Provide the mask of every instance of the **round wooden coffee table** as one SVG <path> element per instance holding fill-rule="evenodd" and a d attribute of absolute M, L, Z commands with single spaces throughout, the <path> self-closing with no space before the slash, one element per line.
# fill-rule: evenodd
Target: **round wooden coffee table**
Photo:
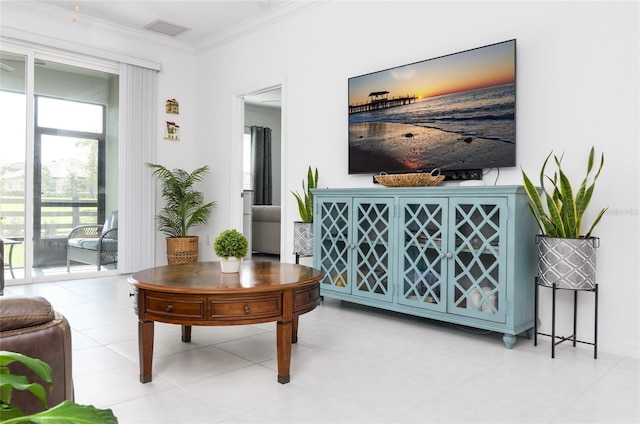
<path fill-rule="evenodd" d="M 128 281 L 133 286 L 134 308 L 138 316 L 140 381 L 146 383 L 152 381 L 152 364 L 155 321 L 182 325 L 182 342 L 191 342 L 191 325 L 219 326 L 252 324 L 277 321 L 277 345 L 278 383 L 289 383 L 290 376 L 291 344 L 297 342 L 298 316 L 316 308 L 320 300 L 320 283 L 323 273 L 316 269 L 301 265 L 275 262 L 245 261 L 239 274 L 222 274 L 219 262 L 200 262 L 189 264 L 162 266 L 139 271 L 131 275 Z"/>

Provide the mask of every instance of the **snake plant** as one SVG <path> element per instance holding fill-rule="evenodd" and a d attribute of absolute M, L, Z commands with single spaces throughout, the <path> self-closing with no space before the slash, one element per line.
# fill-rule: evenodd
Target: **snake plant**
<path fill-rule="evenodd" d="M 313 223 L 313 195 L 310 190 L 317 188 L 318 178 L 318 170 L 316 167 L 315 174 L 312 170 L 311 166 L 309 166 L 307 174 L 307 182 L 306 187 L 304 179 L 302 181 L 303 194 L 298 194 L 300 193 L 291 191 L 297 201 L 300 217 L 303 223 Z"/>
<path fill-rule="evenodd" d="M 586 175 L 575 193 L 568 177 L 562 169 L 561 164 L 564 154 L 559 158 L 551 152 L 544 162 L 540 172 L 540 187 L 545 199 L 544 203 L 538 189 L 522 169 L 522 174 L 525 188 L 530 200 L 529 208 L 536 219 L 542 235 L 555 238 L 570 238 L 574 239 L 591 237 L 591 233 L 602 217 L 607 208 L 603 208 L 597 215 L 586 234 L 582 234 L 583 219 L 592 197 L 597 179 L 600 175 L 604 162 L 604 154 L 601 155 L 599 167 L 596 172 L 594 167 L 595 159 L 595 150 L 592 146 L 588 158 Z M 555 163 L 556 169 L 552 176 L 545 174 L 546 168 L 552 156 Z"/>

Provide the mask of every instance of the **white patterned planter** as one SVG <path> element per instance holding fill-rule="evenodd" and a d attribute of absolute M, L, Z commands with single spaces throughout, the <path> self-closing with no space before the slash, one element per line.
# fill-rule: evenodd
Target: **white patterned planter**
<path fill-rule="evenodd" d="M 557 288 L 580 290 L 589 290 L 595 288 L 596 256 L 596 249 L 599 245 L 599 238 L 592 237 L 587 239 L 583 238 L 577 239 L 554 238 L 539 236 L 536 239 L 538 246 L 538 275 L 540 284 L 551 287 L 555 283 Z"/>
<path fill-rule="evenodd" d="M 294 254 L 297 254 L 302 257 L 307 256 L 312 256 L 313 252 L 313 223 L 307 223 L 296 221 L 294 224 Z"/>

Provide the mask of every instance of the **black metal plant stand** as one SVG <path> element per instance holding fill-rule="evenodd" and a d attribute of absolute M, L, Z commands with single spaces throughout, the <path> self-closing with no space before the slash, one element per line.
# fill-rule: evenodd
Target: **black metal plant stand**
<path fill-rule="evenodd" d="M 594 359 L 597 359 L 597 344 L 598 304 L 598 283 L 591 289 L 581 289 L 583 290 L 558 288 L 555 282 L 552 287 L 539 283 L 538 277 L 535 278 L 535 308 L 534 331 L 534 346 L 537 346 L 537 336 L 540 335 L 550 337 L 552 342 L 551 347 L 551 357 L 555 358 L 555 346 L 566 341 L 572 341 L 573 347 L 575 347 L 576 343 L 580 343 L 594 346 Z M 578 340 L 576 336 L 577 332 L 577 301 L 578 291 L 589 292 L 593 292 L 595 295 L 594 310 L 595 308 L 594 319 L 594 342 L 589 342 Z M 570 336 L 557 336 L 555 331 L 556 323 L 556 292 L 559 290 L 571 290 L 574 292 L 573 319 L 573 334 Z M 539 286 L 552 288 L 552 334 L 538 333 Z"/>
<path fill-rule="evenodd" d="M 306 255 L 302 254 L 302 255 L 296 252 L 295 255 L 295 264 L 299 264 L 299 259 L 302 257 L 310 257 L 313 255 Z"/>

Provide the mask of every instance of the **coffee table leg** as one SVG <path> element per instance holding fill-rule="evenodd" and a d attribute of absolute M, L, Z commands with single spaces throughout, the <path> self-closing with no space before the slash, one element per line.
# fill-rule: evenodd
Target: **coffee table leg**
<path fill-rule="evenodd" d="M 149 383 L 152 379 L 152 365 L 153 355 L 154 333 L 154 321 L 145 321 L 139 320 L 138 325 L 140 375 L 140 383 Z"/>
<path fill-rule="evenodd" d="M 291 343 L 292 341 L 292 321 L 283 322 L 279 321 L 277 323 L 277 352 L 278 374 L 278 382 L 282 384 L 287 384 L 290 380 Z"/>
<path fill-rule="evenodd" d="M 292 339 L 291 337 L 292 343 L 297 343 L 298 323 L 298 317 L 297 315 L 293 317 L 292 326 Z"/>
<path fill-rule="evenodd" d="M 188 325 L 182 325 L 182 342 L 190 342 L 191 340 L 191 334 L 192 326 Z"/>

